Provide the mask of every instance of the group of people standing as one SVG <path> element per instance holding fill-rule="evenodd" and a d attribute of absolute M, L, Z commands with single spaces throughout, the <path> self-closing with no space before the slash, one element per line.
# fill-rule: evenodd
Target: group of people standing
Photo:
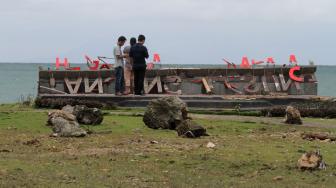
<path fill-rule="evenodd" d="M 115 94 L 119 96 L 122 95 L 128 95 L 133 93 L 136 95 L 143 95 L 144 85 L 144 81 L 146 70 L 146 60 L 149 56 L 147 48 L 144 45 L 146 39 L 144 35 L 139 35 L 137 41 L 135 37 L 130 39 L 130 45 L 126 46 L 122 51 L 122 48 L 125 44 L 127 40 L 123 35 L 118 38 L 117 46 L 115 46 L 114 51 L 115 65 L 114 63 L 115 75 L 116 78 L 115 83 Z"/>

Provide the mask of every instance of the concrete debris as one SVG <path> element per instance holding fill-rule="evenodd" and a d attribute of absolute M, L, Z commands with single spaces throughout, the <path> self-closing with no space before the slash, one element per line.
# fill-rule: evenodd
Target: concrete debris
<path fill-rule="evenodd" d="M 210 142 L 208 142 L 206 146 L 208 148 L 215 148 L 216 145 L 214 143 Z"/>
<path fill-rule="evenodd" d="M 158 144 L 159 142 L 154 140 L 149 142 L 152 144 Z"/>
<path fill-rule="evenodd" d="M 279 181 L 284 179 L 283 176 L 277 176 L 272 179 L 275 181 Z"/>

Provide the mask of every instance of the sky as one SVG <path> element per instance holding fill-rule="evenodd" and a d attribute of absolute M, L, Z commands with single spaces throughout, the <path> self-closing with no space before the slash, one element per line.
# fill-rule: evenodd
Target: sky
<path fill-rule="evenodd" d="M 330 0 L 140 0 L 0 0 L 0 62 L 54 62 L 56 57 L 66 57 L 73 63 L 85 63 L 84 56 L 86 54 L 92 57 L 101 56 L 113 56 L 112 51 L 118 37 L 122 34 L 128 38 L 144 34 L 147 39 L 145 44 L 149 50 L 150 54 L 159 53 L 163 64 L 223 64 L 223 58 L 239 64 L 244 55 L 251 59 L 262 60 L 268 57 L 274 57 L 275 61 L 280 64 L 288 63 L 289 54 L 295 54 L 300 64 L 307 64 L 310 59 L 318 65 L 336 65 L 334 54 L 336 50 L 336 0 Z"/>

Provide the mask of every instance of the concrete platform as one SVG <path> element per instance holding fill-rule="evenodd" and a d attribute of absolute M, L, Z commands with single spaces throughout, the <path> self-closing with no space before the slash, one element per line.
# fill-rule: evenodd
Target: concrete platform
<path fill-rule="evenodd" d="M 227 96 L 219 95 L 178 95 L 181 99 L 187 103 L 189 107 L 196 108 L 203 108 L 232 109 L 238 106 L 242 109 L 257 109 L 269 107 L 276 105 L 288 105 L 292 103 L 303 103 L 313 101 L 325 100 L 330 97 L 303 95 L 276 96 L 250 95 L 225 95 Z M 125 107 L 143 107 L 147 106 L 150 101 L 157 98 L 169 96 L 171 95 L 152 95 L 136 96 L 132 95 L 124 96 L 117 96 L 110 94 L 66 94 L 68 95 L 60 94 L 41 94 L 37 97 L 40 99 L 48 99 L 49 102 L 55 100 L 70 99 L 77 100 L 95 101 L 96 102 L 114 104 L 118 106 Z"/>

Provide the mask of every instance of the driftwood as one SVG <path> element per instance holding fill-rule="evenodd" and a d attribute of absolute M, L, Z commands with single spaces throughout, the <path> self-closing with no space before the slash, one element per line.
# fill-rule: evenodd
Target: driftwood
<path fill-rule="evenodd" d="M 202 80 L 202 82 L 207 94 L 211 94 L 212 91 L 210 86 L 209 85 L 207 80 L 205 80 L 207 79 L 203 77 Z"/>
<path fill-rule="evenodd" d="M 64 81 L 68 89 L 70 94 L 77 94 L 82 81 L 82 77 L 76 78 L 78 79 L 74 81 L 70 81 L 66 76 L 64 79 Z M 76 85 L 75 86 L 73 89 L 72 85 Z"/>
<path fill-rule="evenodd" d="M 277 92 L 281 92 L 281 88 L 279 80 L 277 76 L 276 75 L 272 75 L 272 77 L 274 81 L 275 87 Z"/>
<path fill-rule="evenodd" d="M 332 136 L 328 134 L 324 133 L 304 133 L 300 136 L 304 139 L 309 140 L 327 140 L 336 141 L 336 136 Z"/>
<path fill-rule="evenodd" d="M 144 84 L 144 90 L 146 94 L 150 93 L 156 84 L 157 86 L 158 93 L 162 93 L 163 92 L 162 89 L 161 77 L 160 76 L 156 76 L 148 86 L 148 81 L 145 77 Z"/>

